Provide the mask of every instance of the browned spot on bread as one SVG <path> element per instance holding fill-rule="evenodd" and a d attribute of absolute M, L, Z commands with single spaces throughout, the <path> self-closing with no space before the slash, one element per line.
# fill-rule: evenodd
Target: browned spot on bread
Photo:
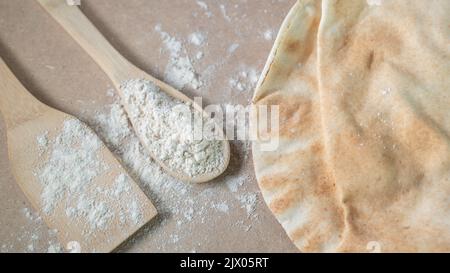
<path fill-rule="evenodd" d="M 262 189 L 267 190 L 271 190 L 282 187 L 283 185 L 292 183 L 291 179 L 285 176 L 265 176 L 259 180 L 259 183 Z"/>
<path fill-rule="evenodd" d="M 289 234 L 290 238 L 295 242 L 309 237 L 310 231 L 309 229 L 310 225 L 305 225 L 295 229 L 294 231 Z"/>
<path fill-rule="evenodd" d="M 317 120 L 319 116 L 315 115 L 318 110 L 314 109 L 311 100 L 308 98 L 293 95 L 287 96 L 279 93 L 275 93 L 267 97 L 257 104 L 264 105 L 278 105 L 280 110 L 280 136 L 289 139 L 295 138 L 296 137 L 303 133 L 307 133 L 314 129 L 318 124 Z"/>
<path fill-rule="evenodd" d="M 300 41 L 296 40 L 295 40 L 291 42 L 288 42 L 287 47 L 286 45 L 286 50 L 289 52 L 296 52 L 301 48 L 301 44 Z"/>
<path fill-rule="evenodd" d="M 317 178 L 317 187 L 315 190 L 315 194 L 320 195 L 331 195 L 331 196 L 335 195 L 335 191 L 336 191 L 335 185 L 332 180 L 331 180 L 329 175 L 327 175 L 327 171 L 323 170 L 324 172 L 319 174 Z"/>
<path fill-rule="evenodd" d="M 369 55 L 368 59 L 367 60 L 367 65 L 366 65 L 369 70 L 373 69 L 372 68 L 372 64 L 373 66 L 375 56 L 375 52 L 372 50 Z"/>
<path fill-rule="evenodd" d="M 317 33 L 320 22 L 320 16 L 316 16 L 308 21 L 307 31 L 308 35 L 300 40 L 298 36 L 291 35 L 293 36 L 290 39 L 285 41 L 284 54 L 290 55 L 294 61 L 295 59 L 297 63 L 305 63 L 307 59 L 311 56 L 315 49 L 317 38 L 315 34 Z"/>
<path fill-rule="evenodd" d="M 303 192 L 300 188 L 295 188 L 285 192 L 281 197 L 275 199 L 269 204 L 269 208 L 271 209 L 273 213 L 278 214 L 282 214 L 295 205 L 303 198 Z"/>
<path fill-rule="evenodd" d="M 403 46 L 403 42 L 401 38 L 400 31 L 394 27 L 381 20 L 373 19 L 360 25 L 354 29 L 349 28 L 337 42 L 337 50 L 331 54 L 331 51 L 328 59 L 324 59 L 324 64 L 320 69 L 326 69 L 333 73 L 333 68 L 336 63 L 339 63 L 339 67 L 354 73 L 368 73 L 381 63 L 386 59 L 390 59 L 397 56 L 401 53 Z"/>
<path fill-rule="evenodd" d="M 312 147 L 311 151 L 316 155 L 318 155 L 316 156 L 322 155 L 323 151 L 324 151 L 324 147 L 322 143 L 320 142 L 315 142 L 312 146 Z"/>
<path fill-rule="evenodd" d="M 410 149 L 418 152 L 423 151 L 423 152 L 431 150 L 443 143 L 442 139 L 438 136 L 436 132 L 421 120 L 419 119 L 414 119 L 411 124 L 407 129 L 405 133 L 405 140 L 408 147 Z"/>

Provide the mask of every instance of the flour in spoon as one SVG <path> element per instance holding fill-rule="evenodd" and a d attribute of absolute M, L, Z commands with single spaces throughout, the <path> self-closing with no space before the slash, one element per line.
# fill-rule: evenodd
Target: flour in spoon
<path fill-rule="evenodd" d="M 214 174 L 218 172 L 222 169 L 225 162 L 222 142 L 216 139 L 214 134 L 218 134 L 219 129 L 214 131 L 208 136 L 206 135 L 198 141 L 194 136 L 195 121 L 201 121 L 203 124 L 203 128 L 214 128 L 212 125 L 213 120 L 202 117 L 202 113 L 193 109 L 192 105 L 173 98 L 162 91 L 156 85 L 149 81 L 138 79 L 126 81 L 121 87 L 124 103 L 127 107 L 129 117 L 134 126 L 137 133 L 145 145 L 157 159 L 163 163 L 176 173 L 181 173 L 190 177 L 195 177 L 210 174 Z"/>

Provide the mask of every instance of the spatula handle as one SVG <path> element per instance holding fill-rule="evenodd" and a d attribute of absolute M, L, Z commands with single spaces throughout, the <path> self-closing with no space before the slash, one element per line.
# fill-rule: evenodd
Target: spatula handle
<path fill-rule="evenodd" d="M 129 77 L 129 71 L 133 69 L 133 66 L 120 54 L 113 47 L 80 10 L 77 6 L 71 6 L 67 4 L 65 0 L 37 0 L 50 15 L 61 25 L 98 64 L 114 83 L 117 86 Z"/>
<path fill-rule="evenodd" d="M 0 111 L 2 114 L 8 128 L 12 128 L 17 125 L 22 123 L 34 117 L 45 109 L 46 106 L 40 102 L 29 93 L 16 77 L 0 56 Z"/>

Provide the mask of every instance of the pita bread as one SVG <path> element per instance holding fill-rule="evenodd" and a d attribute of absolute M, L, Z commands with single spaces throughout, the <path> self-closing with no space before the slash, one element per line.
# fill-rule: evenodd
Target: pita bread
<path fill-rule="evenodd" d="M 383 252 L 450 252 L 450 16 L 450 2 L 446 0 L 427 1 L 419 0 L 354 0 L 350 1 L 328 0 L 303 0 L 297 2 L 285 20 L 254 96 L 254 105 L 280 105 L 280 146 L 273 152 L 261 150 L 261 140 L 253 143 L 253 155 L 257 179 L 266 202 L 297 247 L 304 252 L 366 252 L 374 247 Z"/>

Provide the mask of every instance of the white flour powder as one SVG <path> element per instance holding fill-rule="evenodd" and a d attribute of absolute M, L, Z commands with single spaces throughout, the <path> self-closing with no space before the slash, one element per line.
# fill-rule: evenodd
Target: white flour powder
<path fill-rule="evenodd" d="M 129 179 L 125 174 L 122 174 L 118 176 L 115 181 L 116 185 L 114 190 L 111 195 L 117 198 L 121 196 L 122 194 L 127 193 L 131 190 L 131 188 L 128 182 L 128 178 Z"/>
<path fill-rule="evenodd" d="M 106 189 L 95 185 L 94 180 L 110 171 L 110 166 L 104 162 L 101 151 L 102 144 L 99 138 L 89 129 L 79 121 L 75 119 L 65 120 L 62 130 L 52 141 L 49 137 L 49 132 L 45 132 L 37 138 L 38 149 L 43 162 L 35 172 L 42 185 L 41 201 L 44 213 L 51 215 L 57 207 L 62 207 L 65 211 L 66 216 L 72 221 L 81 220 L 88 225 L 82 228 L 85 235 L 90 235 L 97 230 L 106 230 L 112 221 L 116 217 L 115 210 L 119 198 L 126 198 L 125 207 L 118 207 L 121 225 L 129 223 L 136 225 L 142 220 L 142 208 L 136 201 L 137 197 L 132 195 L 131 186 L 132 181 L 126 174 L 120 174 L 115 180 L 113 186 Z M 110 139 L 119 139 L 128 133 L 128 127 L 114 130 L 115 134 Z"/>
<path fill-rule="evenodd" d="M 39 153 L 41 156 L 44 151 L 44 148 L 47 147 L 48 143 L 48 131 L 45 132 L 37 137 L 37 140 L 39 152 Z"/>
<path fill-rule="evenodd" d="M 202 83 L 198 76 L 186 51 L 181 42 L 167 33 L 162 30 L 161 25 L 157 25 L 155 29 L 160 35 L 162 39 L 164 44 L 170 55 L 169 63 L 167 65 L 165 73 L 165 81 L 180 90 L 186 87 L 190 87 L 194 89 L 199 89 L 202 85 Z M 201 45 L 204 41 L 205 37 L 200 34 L 195 34 L 192 38 L 192 42 Z"/>
<path fill-rule="evenodd" d="M 381 6 L 382 4 L 382 0 L 367 0 L 368 5 L 371 6 Z"/>
<path fill-rule="evenodd" d="M 245 92 L 252 91 L 254 87 L 255 88 L 259 78 L 259 73 L 254 68 L 250 68 L 246 66 L 241 66 L 240 70 L 234 77 L 230 78 L 229 83 L 230 87 L 237 90 L 241 92 Z"/>
<path fill-rule="evenodd" d="M 219 7 L 220 7 L 221 12 L 223 16 L 226 21 L 230 22 L 233 20 L 228 16 L 225 5 L 221 4 Z"/>
<path fill-rule="evenodd" d="M 114 215 L 110 207 L 106 203 L 102 201 L 98 201 L 91 197 L 86 194 L 82 194 L 76 201 L 76 206 L 71 206 L 66 209 L 66 215 L 71 218 L 84 218 L 88 221 L 91 230 L 104 230 L 112 219 Z"/>
<path fill-rule="evenodd" d="M 221 141 L 204 138 L 201 140 L 194 140 L 194 131 L 193 120 L 202 121 L 205 128 L 211 128 L 211 124 L 212 120 L 204 118 L 201 112 L 194 110 L 192 106 L 179 100 L 173 98 L 163 92 L 155 85 L 149 81 L 145 80 L 129 80 L 122 85 L 122 90 L 125 105 L 129 106 L 129 117 L 141 139 L 151 152 L 155 156 L 161 161 L 165 163 L 170 169 L 176 173 L 182 173 L 190 177 L 195 177 L 201 175 L 216 173 L 222 169 L 224 164 L 223 145 Z"/>
<path fill-rule="evenodd" d="M 52 144 L 52 149 L 48 160 L 43 167 L 39 170 L 38 177 L 41 182 L 43 187 L 43 191 L 41 195 L 43 204 L 43 209 L 45 213 L 49 214 L 54 210 L 56 203 L 67 195 L 73 195 L 85 191 L 86 188 L 94 178 L 105 170 L 106 166 L 101 161 L 97 152 L 101 146 L 101 143 L 97 137 L 80 123 L 78 120 L 73 119 L 65 121 L 63 128 L 61 132 Z M 46 147 L 48 143 L 42 141 L 42 137 L 38 137 L 38 144 L 41 150 Z"/>
<path fill-rule="evenodd" d="M 191 43 L 197 46 L 202 46 L 205 42 L 206 38 L 204 34 L 200 32 L 195 32 L 189 35 L 189 39 L 190 43 Z"/>
<path fill-rule="evenodd" d="M 235 43 L 233 43 L 233 44 L 229 46 L 228 51 L 230 54 L 235 52 L 240 46 L 239 44 Z"/>
<path fill-rule="evenodd" d="M 274 35 L 273 31 L 269 29 L 270 30 L 266 30 L 263 34 L 264 39 L 268 41 L 272 41 L 273 39 L 273 35 Z"/>

